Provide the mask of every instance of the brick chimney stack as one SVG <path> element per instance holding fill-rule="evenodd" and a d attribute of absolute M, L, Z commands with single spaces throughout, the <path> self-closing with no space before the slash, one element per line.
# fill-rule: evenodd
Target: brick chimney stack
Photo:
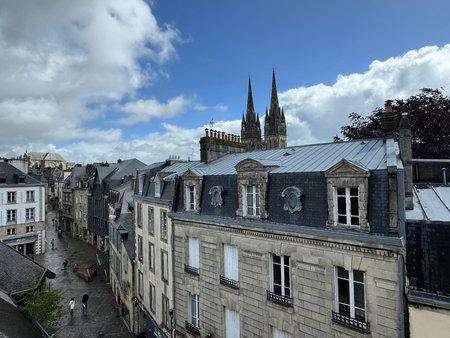
<path fill-rule="evenodd" d="M 210 129 L 205 129 L 205 136 L 200 139 L 200 152 L 201 162 L 208 163 L 220 157 L 229 153 L 236 153 L 245 151 L 245 144 L 241 142 L 240 137 L 223 132 Z"/>
<path fill-rule="evenodd" d="M 397 114 L 392 108 L 392 100 L 389 100 L 385 101 L 385 110 L 382 114 L 381 121 L 381 126 L 383 139 L 385 140 L 389 138 L 396 139 L 397 125 Z"/>

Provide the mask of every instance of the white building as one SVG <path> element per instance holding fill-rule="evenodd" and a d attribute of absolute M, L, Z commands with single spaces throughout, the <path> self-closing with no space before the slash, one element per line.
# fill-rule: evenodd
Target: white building
<path fill-rule="evenodd" d="M 45 185 L 19 170 L 8 163 L 0 163 L 0 240 L 24 254 L 39 254 L 45 252 Z"/>

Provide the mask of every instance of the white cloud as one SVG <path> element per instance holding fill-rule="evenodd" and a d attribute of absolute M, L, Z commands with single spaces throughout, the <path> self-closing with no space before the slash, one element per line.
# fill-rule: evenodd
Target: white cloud
<path fill-rule="evenodd" d="M 76 1 L 64 0 L 57 1 L 37 0 L 31 2 L 8 0 L 3 2 L 0 14 L 0 105 L 0 154 L 9 154 L 14 147 L 31 145 L 36 146 L 57 141 L 88 137 L 93 134 L 109 134 L 111 131 L 84 130 L 83 122 L 99 117 L 101 110 L 87 109 L 86 105 L 93 103 L 97 106 L 120 99 L 125 95 L 133 96 L 134 90 L 152 81 L 157 74 L 162 74 L 157 67 L 177 56 L 174 43 L 180 40 L 178 31 L 169 25 L 161 27 L 157 22 L 148 4 L 142 0 L 80 0 Z"/>
<path fill-rule="evenodd" d="M 228 107 L 227 106 L 222 104 L 218 104 L 214 106 L 208 106 L 198 103 L 196 105 L 195 103 L 194 109 L 200 111 L 212 110 L 213 111 L 227 111 Z"/>
<path fill-rule="evenodd" d="M 316 142 L 331 141 L 334 135 L 339 134 L 341 126 L 349 124 L 348 116 L 351 111 L 368 115 L 377 107 L 382 107 L 385 100 L 405 98 L 418 94 L 420 89 L 427 87 L 435 88 L 442 87 L 446 89 L 445 94 L 449 95 L 450 81 L 450 44 L 440 48 L 433 46 L 410 51 L 401 56 L 390 58 L 384 61 L 373 61 L 366 72 L 361 74 L 339 75 L 335 83 L 330 86 L 320 84 L 309 87 L 301 87 L 288 90 L 279 94 L 280 104 L 284 106 L 288 127 L 288 143 L 292 145 Z"/>
<path fill-rule="evenodd" d="M 128 114 L 129 116 L 117 120 L 116 123 L 129 125 L 141 122 L 146 122 L 151 118 L 170 118 L 182 114 L 190 103 L 190 100 L 181 95 L 170 99 L 165 103 L 159 103 L 156 99 L 142 100 L 135 101 L 126 103 L 120 110 Z"/>

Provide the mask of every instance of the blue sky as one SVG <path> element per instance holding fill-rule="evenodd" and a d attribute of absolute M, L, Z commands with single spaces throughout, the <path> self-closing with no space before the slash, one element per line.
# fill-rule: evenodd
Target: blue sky
<path fill-rule="evenodd" d="M 3 75 L 0 79 L 0 156 L 16 156 L 26 151 L 56 151 L 69 161 L 85 163 L 136 157 L 147 163 L 166 159 L 170 154 L 198 159 L 198 139 L 212 118 L 216 128 L 233 134 L 240 134 L 240 119 L 246 106 L 248 76 L 251 76 L 256 111 L 262 116 L 270 101 L 271 73 L 275 67 L 280 102 L 286 110 L 289 145 L 331 141 L 352 111 L 368 114 L 387 99 L 407 97 L 416 94 L 423 87 L 443 87 L 447 96 L 450 83 L 449 3 L 442 1 L 276 1 L 261 0 L 221 1 L 193 0 L 158 0 L 147 2 L 136 0 L 60 1 L 40 0 L 33 2 L 11 0 L 3 3 L 0 18 L 0 66 Z"/>

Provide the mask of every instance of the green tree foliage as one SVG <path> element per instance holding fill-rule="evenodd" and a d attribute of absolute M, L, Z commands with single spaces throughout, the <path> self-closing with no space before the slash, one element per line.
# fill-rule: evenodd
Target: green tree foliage
<path fill-rule="evenodd" d="M 49 327 L 55 325 L 63 315 L 63 309 L 61 304 L 62 296 L 59 292 L 52 290 L 46 290 L 40 292 L 36 291 L 33 293 L 27 292 L 18 296 L 18 303 L 22 304 L 21 309 L 25 314 L 39 322 L 44 327 Z"/>
<path fill-rule="evenodd" d="M 398 114 L 399 120 L 403 113 L 408 113 L 409 120 L 412 128 L 412 150 L 414 158 L 450 158 L 450 97 L 443 96 L 442 89 L 436 89 L 424 88 L 418 95 L 412 96 L 405 100 L 401 99 L 393 101 L 392 107 Z M 340 128 L 345 140 L 350 140 L 381 137 L 381 117 L 384 109 L 380 108 L 376 108 L 371 115 L 365 117 L 356 113 L 351 113 L 349 116 L 351 124 Z M 342 140 L 336 136 L 335 141 Z"/>

